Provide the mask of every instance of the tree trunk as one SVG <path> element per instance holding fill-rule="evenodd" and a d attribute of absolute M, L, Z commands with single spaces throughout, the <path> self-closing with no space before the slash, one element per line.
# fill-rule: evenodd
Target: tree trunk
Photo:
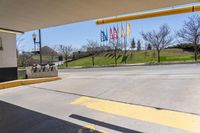
<path fill-rule="evenodd" d="M 68 56 L 65 61 L 65 64 L 67 68 L 68 66 Z"/>
<path fill-rule="evenodd" d="M 133 54 L 134 50 L 132 48 L 131 50 L 131 60 L 133 58 Z"/>
<path fill-rule="evenodd" d="M 65 65 L 66 63 L 66 67 L 68 67 L 68 62 L 66 61 Z"/>
<path fill-rule="evenodd" d="M 197 51 L 198 53 L 197 48 L 198 50 L 197 45 L 196 43 L 195 45 L 195 49 L 194 53 L 195 61 L 199 60 L 198 59 L 198 58 L 197 55 L 198 57 Z"/>
<path fill-rule="evenodd" d="M 127 64 L 127 60 L 126 55 L 127 57 L 127 52 L 126 49 L 124 54 L 125 60 L 125 64 Z"/>
<path fill-rule="evenodd" d="M 160 63 L 160 50 L 157 50 L 158 58 L 157 56 L 158 60 L 158 63 Z"/>
<path fill-rule="evenodd" d="M 115 56 L 115 65 L 117 65 L 117 59 L 116 55 L 117 57 L 116 50 L 116 45 L 115 48 L 115 54 L 114 52 Z"/>
<path fill-rule="evenodd" d="M 94 55 L 92 55 L 92 62 L 93 68 L 95 64 L 94 63 Z"/>

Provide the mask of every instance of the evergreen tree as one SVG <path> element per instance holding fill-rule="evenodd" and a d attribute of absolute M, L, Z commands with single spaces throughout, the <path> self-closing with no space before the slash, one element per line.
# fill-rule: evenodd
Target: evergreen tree
<path fill-rule="evenodd" d="M 141 42 L 142 41 L 138 40 L 137 45 L 137 51 L 140 51 L 141 49 Z"/>
<path fill-rule="evenodd" d="M 133 50 L 134 50 L 136 46 L 135 39 L 133 38 L 131 42 L 131 47 L 130 47 L 132 51 L 131 52 L 131 58 L 133 58 Z"/>
<path fill-rule="evenodd" d="M 149 43 L 147 47 L 147 50 L 152 50 L 152 47 L 150 43 Z"/>
<path fill-rule="evenodd" d="M 131 47 L 129 47 L 133 50 L 136 46 L 135 39 L 133 38 L 131 42 Z"/>

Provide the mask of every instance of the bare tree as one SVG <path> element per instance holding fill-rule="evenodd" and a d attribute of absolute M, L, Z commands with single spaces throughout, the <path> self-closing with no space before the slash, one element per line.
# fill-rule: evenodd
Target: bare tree
<path fill-rule="evenodd" d="M 144 33 L 143 31 L 141 34 L 143 38 L 146 42 L 151 44 L 157 51 L 158 58 L 158 62 L 160 62 L 160 54 L 161 50 L 167 47 L 172 44 L 173 39 L 170 35 L 170 29 L 168 25 L 164 24 L 165 25 L 160 26 L 159 31 L 156 31 L 154 30 L 150 32 Z"/>
<path fill-rule="evenodd" d="M 54 58 L 57 54 L 58 55 L 56 51 L 53 51 L 58 47 L 54 46 L 53 47 L 54 50 L 50 51 L 50 62 L 53 63 L 54 62 Z"/>
<path fill-rule="evenodd" d="M 63 56 L 65 60 L 65 64 L 67 68 L 68 66 L 68 62 L 69 56 L 70 56 L 72 51 L 73 51 L 72 45 L 59 45 L 58 50 Z"/>
<path fill-rule="evenodd" d="M 96 50 L 97 46 L 98 48 L 99 46 L 98 42 L 90 40 L 89 39 L 86 45 L 87 51 L 90 52 L 92 59 L 92 63 L 93 67 L 95 64 L 94 57 L 95 59 L 95 54 L 97 51 Z"/>
<path fill-rule="evenodd" d="M 95 51 L 95 48 L 99 47 L 99 46 L 98 42 L 91 40 L 87 40 L 87 42 L 86 46 L 87 50 Z"/>
<path fill-rule="evenodd" d="M 147 56 L 148 55 L 148 51 L 151 51 L 152 49 L 152 48 L 151 44 L 147 43 L 144 43 L 144 51 L 145 49 L 144 55 Z"/>
<path fill-rule="evenodd" d="M 184 22 L 183 28 L 179 31 L 178 30 L 177 35 L 181 40 L 182 42 L 187 43 L 194 45 L 194 53 L 195 61 L 197 61 L 198 51 L 198 45 L 200 42 L 200 16 L 198 15 L 194 15 L 190 17 L 188 17 L 188 20 Z"/>
<path fill-rule="evenodd" d="M 87 51 L 87 46 L 86 45 L 82 45 L 80 49 L 80 51 Z"/>
<path fill-rule="evenodd" d="M 23 36 L 21 36 L 17 38 L 16 41 L 16 48 L 17 58 L 18 58 L 20 50 L 22 49 L 21 46 L 22 48 L 21 44 L 24 40 L 25 39 L 21 37 Z"/>
<path fill-rule="evenodd" d="M 148 50 L 148 44 L 150 43 L 144 43 L 144 47 L 145 53 L 144 51 L 144 56 L 147 56 Z"/>
<path fill-rule="evenodd" d="M 119 41 L 115 42 L 117 47 L 117 49 L 119 49 L 123 50 L 124 48 L 125 54 L 127 52 L 128 44 L 127 42 L 123 42 L 122 40 L 117 40 Z"/>
<path fill-rule="evenodd" d="M 27 52 L 25 52 L 23 51 L 22 53 L 18 55 L 18 66 L 25 67 L 29 66 L 32 56 L 33 55 Z"/>
<path fill-rule="evenodd" d="M 115 56 L 114 60 L 114 64 L 117 65 L 117 54 L 119 42 L 114 40 L 113 40 L 111 41 L 110 42 L 110 43 L 112 47 L 114 50 L 114 58 Z"/>

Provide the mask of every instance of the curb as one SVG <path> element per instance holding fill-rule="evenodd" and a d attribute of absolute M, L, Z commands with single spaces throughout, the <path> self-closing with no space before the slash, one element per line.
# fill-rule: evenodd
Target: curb
<path fill-rule="evenodd" d="M 75 67 L 63 68 L 58 69 L 58 70 L 71 69 L 82 69 L 97 68 L 103 68 L 118 67 L 123 67 L 138 66 L 154 66 L 158 65 L 156 66 L 163 65 L 174 65 L 189 64 L 200 64 L 200 62 L 165 62 L 161 63 L 143 63 L 129 64 L 121 64 L 115 65 L 101 66 L 90 66 L 86 67 L 82 66 Z"/>
<path fill-rule="evenodd" d="M 0 83 L 0 89 L 4 89 L 14 87 L 25 85 L 33 84 L 47 82 L 58 80 L 62 80 L 61 79 L 60 77 L 51 77 L 49 78 L 43 78 L 31 79 L 27 79 L 19 80 L 11 81 Z"/>

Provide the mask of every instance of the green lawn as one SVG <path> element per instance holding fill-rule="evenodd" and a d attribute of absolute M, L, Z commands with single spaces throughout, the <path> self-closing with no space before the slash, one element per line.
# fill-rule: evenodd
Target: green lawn
<path fill-rule="evenodd" d="M 157 53 L 153 51 L 147 51 L 149 52 L 141 51 L 128 51 L 127 54 L 127 61 L 126 58 L 124 55 L 124 52 L 122 51 L 117 53 L 117 64 L 125 64 L 125 59 L 127 64 L 142 63 L 156 63 L 157 61 Z M 183 62 L 188 61 L 192 61 L 193 59 L 193 53 L 184 51 L 180 49 L 166 49 L 161 52 L 161 62 L 166 62 L 181 61 Z M 105 66 L 114 65 L 115 63 L 115 58 L 114 54 L 110 53 L 103 53 L 105 54 L 96 55 L 95 58 L 95 66 Z M 82 66 L 87 67 L 92 66 L 92 58 L 90 57 L 86 57 L 78 60 L 73 61 L 69 63 L 68 64 L 69 67 Z M 65 68 L 65 65 L 61 66 L 58 68 Z M 132 52 L 132 57 L 131 55 Z"/>

